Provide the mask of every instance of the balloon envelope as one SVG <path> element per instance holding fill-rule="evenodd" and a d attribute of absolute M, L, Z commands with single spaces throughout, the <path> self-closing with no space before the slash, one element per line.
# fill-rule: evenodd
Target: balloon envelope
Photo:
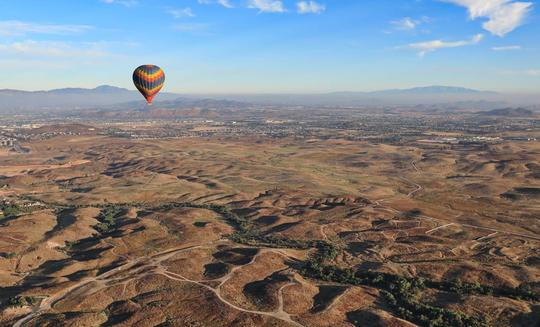
<path fill-rule="evenodd" d="M 157 94 L 162 88 L 164 84 L 165 80 L 165 76 L 164 72 L 160 67 L 153 65 L 143 65 L 134 70 L 133 77 L 133 81 L 136 87 L 145 98 L 150 105 Z"/>

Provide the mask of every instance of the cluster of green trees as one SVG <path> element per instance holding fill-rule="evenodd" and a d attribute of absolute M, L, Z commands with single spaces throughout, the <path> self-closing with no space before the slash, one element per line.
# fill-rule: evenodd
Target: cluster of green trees
<path fill-rule="evenodd" d="M 488 323 L 483 319 L 468 316 L 462 313 L 447 309 L 433 306 L 421 303 L 414 298 L 406 297 L 401 297 L 401 294 L 396 295 L 383 289 L 382 292 L 383 296 L 386 301 L 394 310 L 402 318 L 422 326 L 435 327 L 487 327 Z"/>
<path fill-rule="evenodd" d="M 527 285 L 521 285 L 515 288 L 501 287 L 496 287 L 484 285 L 478 282 L 474 283 L 465 283 L 458 279 L 455 281 L 447 281 L 439 282 L 431 281 L 427 283 L 428 287 L 450 292 L 455 293 L 462 296 L 475 294 L 478 295 L 489 295 L 509 297 L 519 300 L 540 301 L 540 295 L 536 293 Z"/>
<path fill-rule="evenodd" d="M 116 219 L 123 211 L 123 207 L 116 205 L 109 205 L 102 208 L 97 218 L 99 221 L 99 223 L 93 227 L 101 234 L 104 234 L 114 229 L 117 223 Z"/>
<path fill-rule="evenodd" d="M 418 296 L 426 287 L 426 282 L 423 278 L 415 277 L 407 277 L 372 271 L 357 271 L 353 269 L 343 269 L 333 266 L 323 265 L 314 255 L 301 270 L 301 274 L 307 277 L 336 283 L 360 286 L 370 286 L 380 289 L 386 301 L 399 316 L 407 320 L 423 326 L 436 327 L 483 327 L 488 325 L 483 320 L 450 310 L 421 303 L 418 300 Z"/>
<path fill-rule="evenodd" d="M 66 253 L 69 254 L 74 251 L 75 247 L 79 244 L 80 244 L 80 241 L 67 241 L 66 240 L 65 245 L 61 250 Z"/>
<path fill-rule="evenodd" d="M 188 202 L 182 202 L 178 203 L 168 203 L 157 206 L 151 207 L 144 206 L 153 210 L 169 210 L 175 208 L 192 208 L 205 209 L 213 211 L 218 214 L 222 216 L 222 218 L 238 230 L 241 231 L 247 231 L 249 228 L 249 221 L 245 218 L 238 215 L 234 213 L 227 207 L 223 205 L 215 204 L 199 204 Z"/>
<path fill-rule="evenodd" d="M 497 294 L 501 296 L 506 296 L 513 297 L 519 300 L 526 300 L 530 301 L 539 302 L 540 300 L 540 294 L 534 292 L 532 288 L 529 285 L 523 284 L 513 289 L 504 289 L 500 292 Z M 508 293 L 504 292 L 508 291 Z"/>
<path fill-rule="evenodd" d="M 289 248 L 301 250 L 317 249 L 317 253 L 313 256 L 313 260 L 322 262 L 331 261 L 335 259 L 339 252 L 339 247 L 335 244 L 329 241 L 323 240 L 299 240 L 277 237 L 273 235 L 269 235 L 263 234 L 256 230 L 249 228 L 247 229 L 238 231 L 229 236 L 229 239 L 237 243 L 252 246 L 279 248 Z"/>
<path fill-rule="evenodd" d="M 309 249 L 314 247 L 314 241 L 306 241 L 282 238 L 276 237 L 272 235 L 265 235 L 253 230 L 249 231 L 238 231 L 229 236 L 229 239 L 236 243 L 252 246 L 267 247 L 280 248 L 284 248 L 303 249 L 301 250 Z"/>
<path fill-rule="evenodd" d="M 317 262 L 324 263 L 329 261 L 333 261 L 337 256 L 338 255 L 340 250 L 339 246 L 334 243 L 331 242 L 326 240 L 321 240 L 323 241 L 316 241 L 316 247 L 318 250 L 315 258 Z"/>
<path fill-rule="evenodd" d="M 38 300 L 38 298 L 30 296 L 16 296 L 9 299 L 8 300 L 6 304 L 7 307 L 20 307 L 29 305 L 33 305 L 37 304 Z"/>
<path fill-rule="evenodd" d="M 0 215 L 0 219 L 3 218 L 11 218 L 16 217 L 22 213 L 23 213 L 23 209 L 16 204 L 4 202 L 0 202 L 0 209 L 3 213 L 3 215 Z"/>

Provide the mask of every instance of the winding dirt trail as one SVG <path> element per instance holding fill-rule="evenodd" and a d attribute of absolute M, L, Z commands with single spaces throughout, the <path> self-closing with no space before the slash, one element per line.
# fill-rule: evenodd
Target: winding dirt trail
<path fill-rule="evenodd" d="M 419 168 L 418 168 L 416 164 L 416 160 L 412 160 L 414 161 L 411 161 L 411 165 L 413 169 L 417 172 L 421 172 Z"/>
<path fill-rule="evenodd" d="M 147 274 L 136 274 L 144 270 L 151 266 L 156 266 L 155 258 L 159 258 L 163 261 L 179 253 L 190 250 L 203 247 L 203 245 L 180 248 L 175 248 L 167 250 L 150 257 L 144 257 L 130 261 L 98 276 L 84 279 L 77 283 L 41 301 L 40 305 L 33 308 L 32 312 L 17 321 L 12 327 L 21 327 L 23 324 L 49 310 L 58 302 L 69 297 L 70 295 L 78 293 L 78 291 L 82 291 L 82 294 L 92 294 L 103 289 L 103 288 L 113 286 L 115 281 L 125 281 L 130 280 L 130 276 L 126 277 L 115 278 L 115 274 L 127 273 L 136 277 L 131 276 L 131 280 L 149 275 Z M 90 292 L 84 292 L 85 287 L 95 283 L 100 287 L 92 287 Z M 149 260 L 149 263 L 141 265 L 145 260 Z"/>
<path fill-rule="evenodd" d="M 222 293 L 222 289 L 223 285 L 232 278 L 233 278 L 236 272 L 249 266 L 254 264 L 256 262 L 257 258 L 266 253 L 275 253 L 288 258 L 290 257 L 279 250 L 269 249 L 260 249 L 260 251 L 253 257 L 249 263 L 234 268 L 226 275 L 220 278 L 208 280 L 191 280 L 179 274 L 168 271 L 162 265 L 156 273 L 175 281 L 184 282 L 195 284 L 209 290 L 224 304 L 236 310 L 247 313 L 268 316 L 284 321 L 294 326 L 305 327 L 292 319 L 291 315 L 286 312 L 283 307 L 284 303 L 283 296 L 283 290 L 287 287 L 297 284 L 297 282 L 293 281 L 281 287 L 278 292 L 278 307 L 275 311 L 269 312 L 245 309 L 236 305 L 225 298 Z M 219 286 L 213 287 L 206 284 L 208 282 L 220 282 Z"/>
<path fill-rule="evenodd" d="M 283 309 L 283 286 L 278 293 L 280 306 L 277 310 L 271 312 L 251 310 L 245 309 L 238 306 L 232 303 L 225 299 L 221 293 L 221 289 L 219 286 L 214 288 L 201 282 L 188 279 L 181 275 L 167 271 L 163 271 L 158 273 L 170 279 L 175 281 L 192 283 L 205 288 L 213 293 L 221 302 L 234 309 L 242 312 L 272 317 L 286 322 L 294 326 L 305 327 L 292 319 L 290 314 L 286 313 Z M 296 283 L 291 283 L 284 286 L 294 285 Z"/>
<path fill-rule="evenodd" d="M 505 231 L 499 229 L 455 222 L 454 222 L 425 215 L 422 215 L 417 218 L 439 223 L 440 225 L 433 229 L 428 231 L 429 234 L 439 229 L 451 226 L 458 226 L 466 228 L 470 228 L 487 232 L 530 239 L 537 241 L 540 241 L 540 236 L 537 236 L 520 233 Z M 386 211 L 395 214 L 400 214 L 403 212 L 382 203 L 389 199 L 381 199 L 373 201 L 373 203 L 377 208 L 373 208 L 376 209 Z M 407 194 L 407 198 L 412 198 L 417 193 L 424 190 L 423 186 L 400 175 L 399 178 L 416 187 L 416 189 Z M 415 171 L 422 174 L 423 172 L 416 166 L 416 161 L 411 161 L 411 166 Z M 463 216 L 466 213 L 462 212 L 457 217 Z"/>
<path fill-rule="evenodd" d="M 242 266 L 238 266 L 233 269 L 225 276 L 218 279 L 201 281 L 191 280 L 179 274 L 168 271 L 164 266 L 163 262 L 180 253 L 196 249 L 207 248 L 216 243 L 224 241 L 223 239 L 205 244 L 171 248 L 155 254 L 135 259 L 128 259 L 126 263 L 108 271 L 98 276 L 90 278 L 86 278 L 75 284 L 47 298 L 43 299 L 39 305 L 33 308 L 32 312 L 19 319 L 12 327 L 21 327 L 27 322 L 50 310 L 59 302 L 72 296 L 88 296 L 104 289 L 117 285 L 124 285 L 124 291 L 129 282 L 145 277 L 155 275 L 160 275 L 175 281 L 191 283 L 210 290 L 222 303 L 236 310 L 248 313 L 272 317 L 288 323 L 294 326 L 305 327 L 293 320 L 290 314 L 284 311 L 283 306 L 283 290 L 287 287 L 298 283 L 293 281 L 285 285 L 279 289 L 278 296 L 279 307 L 275 311 L 269 312 L 244 309 L 228 301 L 222 294 L 221 290 L 223 285 L 234 276 L 237 271 L 255 263 L 258 257 L 262 254 L 272 252 L 289 258 L 288 255 L 278 250 L 268 249 L 261 249 L 252 259 L 248 264 Z M 221 282 L 217 287 L 211 287 L 204 282 Z M 116 256 L 125 258 L 127 257 L 115 254 Z"/>
<path fill-rule="evenodd" d="M 415 194 L 423 190 L 423 188 L 421 185 L 414 182 L 404 177 L 401 177 L 399 178 L 406 182 L 416 187 L 416 189 L 412 191 L 407 194 L 407 197 L 410 198 L 414 197 Z"/>
<path fill-rule="evenodd" d="M 319 229 L 320 233 L 323 237 L 324 240 L 328 240 L 328 237 L 325 231 L 325 228 L 328 226 L 326 225 L 320 225 Z"/>
<path fill-rule="evenodd" d="M 414 186 L 416 189 L 412 191 L 407 194 L 407 197 L 410 198 L 414 197 L 415 194 L 423 190 L 424 189 L 423 186 L 417 183 L 412 181 L 409 179 L 402 176 L 400 176 L 400 179 Z M 416 173 L 422 173 L 416 165 L 416 161 L 412 160 L 410 164 Z"/>

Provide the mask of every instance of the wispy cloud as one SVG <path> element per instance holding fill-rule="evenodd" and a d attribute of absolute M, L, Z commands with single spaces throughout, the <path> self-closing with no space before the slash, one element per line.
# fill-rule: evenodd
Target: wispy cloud
<path fill-rule="evenodd" d="M 101 2 L 109 4 L 117 4 L 122 5 L 128 7 L 132 7 L 138 5 L 139 2 L 136 0 L 101 0 Z"/>
<path fill-rule="evenodd" d="M 494 51 L 512 51 L 521 50 L 522 48 L 521 46 L 517 45 L 512 45 L 508 46 L 502 46 L 492 47 L 491 49 Z"/>
<path fill-rule="evenodd" d="M 394 30 L 403 31 L 413 31 L 415 30 L 421 25 L 427 24 L 432 22 L 432 18 L 425 16 L 418 18 L 406 17 L 396 20 L 390 22 Z"/>
<path fill-rule="evenodd" d="M 418 50 L 420 56 L 424 56 L 428 53 L 441 49 L 446 48 L 453 48 L 460 47 L 477 44 L 483 39 L 483 34 L 478 34 L 473 37 L 469 40 L 455 41 L 452 42 L 440 40 L 435 40 L 423 42 L 409 44 L 407 47 L 411 49 Z"/>
<path fill-rule="evenodd" d="M 536 69 L 538 70 L 528 70 L 526 73 L 527 75 L 536 77 L 539 76 L 540 76 L 540 69 Z"/>
<path fill-rule="evenodd" d="M 18 21 L 14 20 L 8 21 L 0 21 L 0 35 L 7 36 L 17 36 L 29 34 L 58 34 L 60 35 L 81 33 L 89 30 L 93 28 L 92 26 L 84 25 L 67 25 L 45 24 Z"/>
<path fill-rule="evenodd" d="M 108 55 L 101 44 L 97 43 L 75 43 L 42 41 L 26 40 L 24 41 L 0 44 L 0 51 L 3 56 L 10 55 L 36 57 L 83 57 L 88 58 L 103 57 Z"/>
<path fill-rule="evenodd" d="M 222 5 L 224 7 L 229 8 L 233 8 L 235 7 L 231 4 L 230 0 L 198 0 L 198 3 L 201 4 L 214 4 L 214 3 Z"/>
<path fill-rule="evenodd" d="M 191 8 L 187 7 L 188 8 L 178 9 L 171 9 L 167 11 L 174 17 L 178 19 L 178 18 L 191 17 L 195 17 L 195 15 L 192 10 Z"/>
<path fill-rule="evenodd" d="M 414 29 L 422 23 L 420 22 L 422 21 L 413 19 L 410 17 L 406 17 L 401 19 L 393 21 L 391 23 L 396 29 L 401 30 L 414 30 Z"/>
<path fill-rule="evenodd" d="M 320 4 L 314 1 L 301 1 L 297 3 L 297 9 L 298 13 L 303 14 L 319 14 L 325 11 L 326 10 L 326 6 L 322 4 Z"/>
<path fill-rule="evenodd" d="M 261 12 L 276 13 L 281 13 L 285 12 L 284 3 L 280 0 L 249 0 L 248 4 L 248 8 L 254 9 L 258 9 L 260 13 Z"/>
<path fill-rule="evenodd" d="M 468 9 L 470 19 L 485 18 L 489 19 L 483 23 L 483 28 L 493 34 L 502 37 L 511 32 L 523 24 L 528 14 L 532 9 L 533 3 L 510 0 L 440 0 L 442 1 L 462 6 Z"/>
<path fill-rule="evenodd" d="M 207 29 L 209 26 L 209 24 L 203 23 L 184 23 L 180 24 L 175 24 L 173 27 L 176 31 L 185 32 L 199 31 Z"/>

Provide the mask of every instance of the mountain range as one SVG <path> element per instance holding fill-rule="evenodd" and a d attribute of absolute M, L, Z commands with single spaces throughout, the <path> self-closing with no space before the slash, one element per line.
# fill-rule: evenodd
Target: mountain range
<path fill-rule="evenodd" d="M 45 110 L 80 109 L 91 108 L 114 105 L 141 99 L 140 94 L 136 91 L 105 85 L 93 89 L 75 88 L 70 88 L 56 89 L 48 91 L 25 91 L 6 89 L 0 90 L 0 111 L 5 112 L 12 112 L 29 111 L 42 109 Z M 179 95 L 168 93 L 162 93 L 160 98 L 169 100 L 176 99 Z"/>
<path fill-rule="evenodd" d="M 382 90 L 370 92 L 336 92 L 331 94 L 356 94 L 379 95 L 396 95 L 411 94 L 415 95 L 422 94 L 481 94 L 497 94 L 496 92 L 486 91 L 481 91 L 462 87 L 444 86 L 428 86 L 426 87 L 417 87 L 405 89 L 394 89 Z"/>
<path fill-rule="evenodd" d="M 225 95 L 221 94 L 185 95 L 164 92 L 159 94 L 156 100 L 156 105 L 165 108 L 171 108 L 191 106 L 231 106 L 248 103 L 274 105 L 341 106 L 355 106 L 428 105 L 442 104 L 453 105 L 459 107 L 476 107 L 480 109 L 489 109 L 498 108 L 510 105 L 528 105 L 540 103 L 540 96 L 515 96 L 488 91 L 482 91 L 461 87 L 439 86 L 430 86 L 405 89 L 394 89 L 369 92 L 339 92 L 315 94 L 241 94 Z M 25 91 L 6 89 L 0 90 L 0 113 L 10 113 L 40 110 L 52 111 L 85 109 L 92 108 L 145 108 L 145 104 L 141 96 L 137 91 L 107 85 L 103 85 L 92 89 L 78 88 L 66 88 L 47 91 Z"/>

